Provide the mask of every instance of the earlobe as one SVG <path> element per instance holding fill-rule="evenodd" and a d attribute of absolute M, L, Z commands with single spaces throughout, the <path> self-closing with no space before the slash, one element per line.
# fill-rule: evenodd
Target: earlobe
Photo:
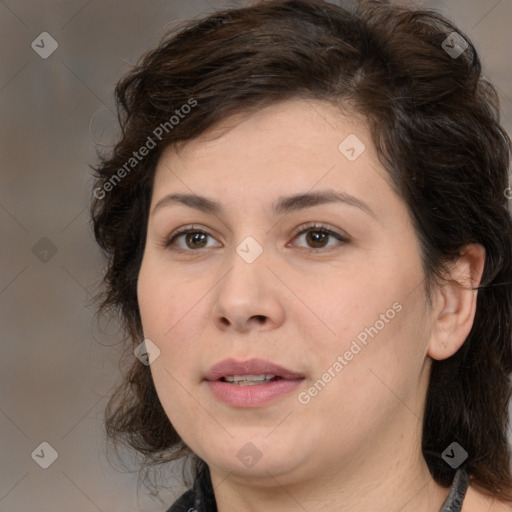
<path fill-rule="evenodd" d="M 464 248 L 460 257 L 451 264 L 449 274 L 444 282 L 437 286 L 435 293 L 437 294 L 432 319 L 432 333 L 428 348 L 427 354 L 434 359 L 439 360 L 446 359 L 458 351 L 471 331 L 476 310 L 477 296 L 478 291 L 474 289 L 480 285 L 485 263 L 485 248 L 479 244 L 470 244 Z"/>

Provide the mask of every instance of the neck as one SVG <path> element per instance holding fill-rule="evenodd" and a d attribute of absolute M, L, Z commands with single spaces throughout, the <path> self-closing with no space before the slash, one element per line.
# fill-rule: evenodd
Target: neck
<path fill-rule="evenodd" d="M 241 512 L 261 512 L 267 510 L 278 510 L 284 512 L 296 512 L 301 509 L 310 512 L 322 512 L 335 510 L 339 512 L 391 512 L 439 512 L 443 502 L 448 494 L 448 489 L 437 484 L 432 478 L 424 460 L 400 457 L 396 462 L 386 467 L 375 467 L 374 471 L 363 476 L 360 472 L 354 473 L 350 476 L 335 474 L 316 474 L 314 479 L 306 480 L 283 484 L 280 477 L 267 472 L 268 478 L 255 481 L 251 479 L 244 480 L 237 477 L 222 475 L 214 470 L 210 471 L 218 512 L 230 512 L 234 510 Z"/>
<path fill-rule="evenodd" d="M 341 456 L 334 457 L 328 461 L 321 453 L 317 458 L 311 457 L 299 468 L 286 471 L 278 471 L 274 468 L 258 468 L 258 472 L 242 475 L 224 473 L 214 466 L 209 466 L 218 512 L 261 512 L 267 510 L 279 510 L 283 512 L 296 512 L 301 509 L 310 512 L 332 511 L 347 512 L 438 512 L 450 489 L 441 486 L 433 480 L 421 451 L 421 433 L 422 417 L 417 417 L 405 408 L 402 414 L 385 429 L 374 433 L 375 441 Z"/>

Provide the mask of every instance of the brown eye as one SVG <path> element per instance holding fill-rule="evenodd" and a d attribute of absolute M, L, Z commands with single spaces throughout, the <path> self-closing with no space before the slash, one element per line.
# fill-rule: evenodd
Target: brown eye
<path fill-rule="evenodd" d="M 185 240 L 186 245 L 190 248 L 203 248 L 206 244 L 206 239 L 208 235 L 204 233 L 200 232 L 194 232 L 190 233 L 186 233 Z"/>
<path fill-rule="evenodd" d="M 323 231 L 316 230 L 311 230 L 307 232 L 306 241 L 314 248 L 323 248 L 328 240 L 330 236 L 329 234 Z"/>
<path fill-rule="evenodd" d="M 314 251 L 316 250 L 320 250 L 333 246 L 348 243 L 349 241 L 347 238 L 325 227 L 316 225 L 308 226 L 297 234 L 294 239 L 294 242 L 304 237 L 306 244 L 301 246 L 304 248 L 308 248 Z M 329 243 L 333 238 L 337 240 L 338 244 Z"/>
<path fill-rule="evenodd" d="M 196 229 L 188 228 L 177 232 L 170 236 L 168 240 L 164 243 L 166 248 L 171 248 L 172 245 L 178 250 L 196 250 L 208 247 L 208 240 L 209 236 L 213 241 L 213 237 L 209 234 L 203 231 Z"/>

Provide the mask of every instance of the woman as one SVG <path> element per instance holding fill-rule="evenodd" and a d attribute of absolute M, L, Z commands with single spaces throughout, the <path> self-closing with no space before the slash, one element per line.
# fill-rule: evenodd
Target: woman
<path fill-rule="evenodd" d="M 113 440 L 123 440 L 145 456 L 146 467 L 190 456 L 195 464 L 195 483 L 168 511 L 336 510 L 341 511 L 503 511 L 512 509 L 512 483 L 507 435 L 512 357 L 512 225 L 507 199 L 510 140 L 500 126 L 495 88 L 481 77 L 481 64 L 471 42 L 443 17 L 432 12 L 411 10 L 380 1 L 360 2 L 356 9 L 344 9 L 320 0 L 276 0 L 244 8 L 223 11 L 184 26 L 147 55 L 116 87 L 123 134 L 111 154 L 98 164 L 92 211 L 96 239 L 109 258 L 101 307 L 119 309 L 132 355 L 129 369 L 107 409 L 107 432 Z"/>

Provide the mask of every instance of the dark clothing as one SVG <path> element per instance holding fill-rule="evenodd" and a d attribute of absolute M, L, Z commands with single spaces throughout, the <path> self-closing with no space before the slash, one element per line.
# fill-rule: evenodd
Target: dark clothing
<path fill-rule="evenodd" d="M 469 475 L 464 464 L 457 469 L 448 495 L 439 512 L 460 512 L 462 509 L 462 505 L 469 483 Z"/>
<path fill-rule="evenodd" d="M 192 488 L 186 491 L 166 512 L 217 512 L 216 504 L 211 482 L 208 466 L 203 463 L 196 477 Z M 466 494 L 469 482 L 469 476 L 463 464 L 456 472 L 448 495 L 439 512 L 460 512 L 462 509 L 462 503 Z"/>
<path fill-rule="evenodd" d="M 185 492 L 166 512 L 217 512 L 217 509 L 208 466 L 203 460 L 194 481 L 193 487 Z"/>

